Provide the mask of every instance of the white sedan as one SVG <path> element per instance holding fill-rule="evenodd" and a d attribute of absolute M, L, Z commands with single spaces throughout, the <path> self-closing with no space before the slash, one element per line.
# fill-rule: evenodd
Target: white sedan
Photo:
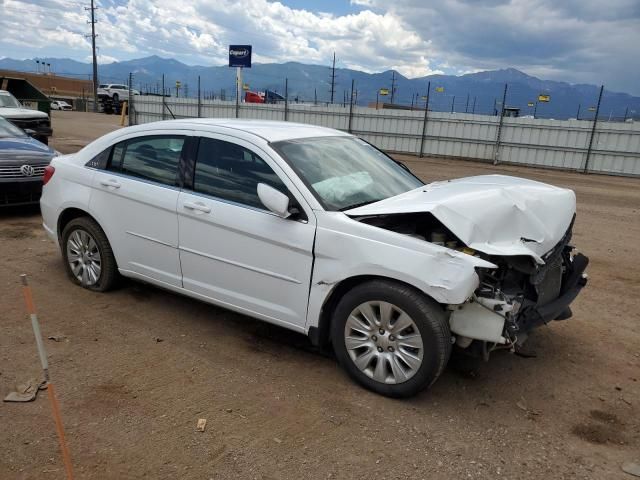
<path fill-rule="evenodd" d="M 102 137 L 75 154 L 55 158 L 47 168 L 41 201 L 44 229 L 60 246 L 69 278 L 79 286 L 102 292 L 114 286 L 120 274 L 249 315 L 308 335 L 315 344 L 332 348 L 339 362 L 354 380 L 377 393 L 396 397 L 409 396 L 432 384 L 444 370 L 453 348 L 486 358 L 493 349 L 517 350 L 531 329 L 554 320 L 571 317 L 569 305 L 586 283 L 587 258 L 574 252 L 569 243 L 575 214 L 575 197 L 572 191 L 523 179 L 497 175 L 473 177 L 425 185 L 402 165 L 364 141 L 343 132 L 314 126 L 280 122 L 215 119 L 189 119 L 152 123 L 119 130 Z"/>
<path fill-rule="evenodd" d="M 54 110 L 65 110 L 69 111 L 72 110 L 72 106 L 68 103 L 64 101 L 60 100 L 55 100 L 51 102 L 51 109 Z"/>

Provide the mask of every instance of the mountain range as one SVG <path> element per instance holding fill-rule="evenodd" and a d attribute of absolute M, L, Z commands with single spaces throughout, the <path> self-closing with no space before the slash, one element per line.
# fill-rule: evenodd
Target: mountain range
<path fill-rule="evenodd" d="M 378 97 L 380 102 L 391 103 L 391 87 L 395 86 L 392 103 L 406 105 L 417 104 L 423 108 L 428 82 L 431 82 L 430 110 L 492 114 L 499 106 L 503 96 L 505 83 L 508 84 L 506 106 L 521 108 L 520 115 L 531 115 L 535 112 L 537 117 L 562 119 L 573 118 L 593 118 L 599 92 L 599 86 L 542 80 L 512 68 L 466 74 L 461 76 L 435 75 L 410 79 L 393 70 L 377 73 L 371 73 L 336 67 L 335 76 L 334 103 L 348 102 L 352 79 L 355 85 L 357 105 L 365 105 L 376 101 L 379 89 L 387 89 L 390 95 Z M 151 56 L 138 59 L 99 65 L 99 79 L 101 83 L 127 83 L 129 73 L 133 73 L 133 86 L 143 92 L 160 93 L 164 73 L 166 89 L 176 94 L 175 81 L 181 82 L 179 96 L 196 97 L 199 76 L 203 98 L 234 98 L 235 70 L 226 66 L 190 66 L 173 59 Z M 253 91 L 271 90 L 284 94 L 286 78 L 290 101 L 330 102 L 331 70 L 329 66 L 289 62 L 280 64 L 253 64 L 252 68 L 243 70 L 243 81 Z M 640 98 L 624 93 L 611 92 L 605 89 L 600 112 L 602 118 L 640 118 Z M 82 78 L 91 78 L 91 64 L 64 58 L 38 58 L 42 62 L 50 63 L 54 73 Z M 3 57 L 0 61 L 0 68 L 22 71 L 36 71 L 36 60 L 18 60 Z M 550 102 L 537 102 L 539 95 L 548 95 Z"/>

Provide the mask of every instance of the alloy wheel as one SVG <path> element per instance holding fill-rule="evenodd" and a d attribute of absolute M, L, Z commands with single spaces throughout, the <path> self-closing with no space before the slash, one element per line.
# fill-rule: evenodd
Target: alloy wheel
<path fill-rule="evenodd" d="M 424 350 L 422 337 L 416 324 L 410 316 L 395 305 L 382 301 L 368 301 L 357 306 L 350 314 L 345 324 L 344 335 L 346 349 L 355 366 L 366 375 L 377 382 L 388 384 L 397 384 L 405 382 L 415 375 L 422 364 Z"/>

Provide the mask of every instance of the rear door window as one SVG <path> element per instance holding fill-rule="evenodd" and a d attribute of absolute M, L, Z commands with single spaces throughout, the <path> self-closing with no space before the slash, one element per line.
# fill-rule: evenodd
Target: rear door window
<path fill-rule="evenodd" d="M 185 140 L 184 136 L 155 136 L 151 137 L 145 137 L 128 140 L 115 145 L 112 153 L 109 169 L 130 176 L 167 185 L 173 186 L 177 184 L 177 176 L 179 164 Z"/>

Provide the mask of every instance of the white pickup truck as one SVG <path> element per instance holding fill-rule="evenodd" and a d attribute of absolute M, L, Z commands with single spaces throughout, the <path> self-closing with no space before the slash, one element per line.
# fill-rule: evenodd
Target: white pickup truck
<path fill-rule="evenodd" d="M 20 128 L 34 138 L 47 145 L 48 139 L 52 134 L 51 122 L 48 114 L 40 111 L 24 108 L 22 104 L 9 92 L 5 90 L 0 90 L 0 117 L 3 117 L 16 126 Z"/>
<path fill-rule="evenodd" d="M 97 94 L 100 100 L 104 99 L 105 97 L 109 97 L 113 103 L 117 103 L 121 101 L 129 101 L 129 87 L 124 84 L 100 84 L 97 90 Z M 131 91 L 133 95 L 138 95 L 141 93 L 133 88 Z"/>

